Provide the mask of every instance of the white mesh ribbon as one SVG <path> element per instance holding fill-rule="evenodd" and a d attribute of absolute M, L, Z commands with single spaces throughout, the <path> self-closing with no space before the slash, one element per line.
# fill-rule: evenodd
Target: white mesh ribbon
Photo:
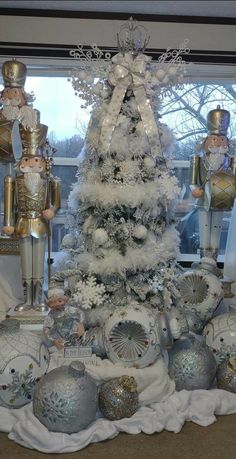
<path fill-rule="evenodd" d="M 144 127 L 150 145 L 150 149 L 153 157 L 160 156 L 161 154 L 161 148 L 158 130 L 150 103 L 146 93 L 146 78 L 147 80 L 146 64 L 150 61 L 151 57 L 141 54 L 135 57 L 130 53 L 123 54 L 119 53 L 112 58 L 112 66 L 108 76 L 108 81 L 114 88 L 111 100 L 105 117 L 103 121 L 100 138 L 100 146 L 104 153 L 108 153 L 110 149 L 111 140 L 113 132 L 116 126 L 117 119 L 120 112 L 123 100 L 128 89 L 132 89 Z"/>

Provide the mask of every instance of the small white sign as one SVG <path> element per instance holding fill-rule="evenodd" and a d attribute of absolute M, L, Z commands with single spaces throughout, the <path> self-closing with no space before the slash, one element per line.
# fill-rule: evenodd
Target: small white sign
<path fill-rule="evenodd" d="M 64 357 L 67 358 L 84 358 L 91 357 L 92 355 L 92 347 L 88 346 L 70 346 L 66 347 L 65 345 L 64 350 Z"/>

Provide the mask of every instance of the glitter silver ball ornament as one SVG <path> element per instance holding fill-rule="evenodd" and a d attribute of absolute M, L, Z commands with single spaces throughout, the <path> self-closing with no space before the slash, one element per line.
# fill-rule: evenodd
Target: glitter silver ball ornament
<path fill-rule="evenodd" d="M 204 342 L 197 341 L 193 336 L 190 335 L 175 342 L 169 353 L 169 375 L 175 382 L 177 391 L 183 390 L 208 389 L 213 382 L 216 372 L 216 362 L 212 352 Z"/>
<path fill-rule="evenodd" d="M 217 382 L 217 386 L 219 389 L 223 389 L 230 392 L 236 393 L 236 357 L 232 357 L 229 359 L 224 361 L 218 366 L 216 376 Z"/>
<path fill-rule="evenodd" d="M 130 417 L 137 411 L 139 402 L 136 382 L 134 378 L 124 375 L 119 378 L 115 378 L 103 384 L 100 389 L 99 394 L 99 408 L 104 417 L 110 420 L 118 420 L 126 417 Z"/>
<path fill-rule="evenodd" d="M 91 377 L 85 372 L 85 367 L 83 363 L 78 361 L 74 361 L 68 366 L 62 366 L 51 371 L 41 379 L 34 392 L 33 405 L 33 410 L 34 414 L 39 420 L 49 431 L 67 433 L 75 433 L 85 428 L 95 419 L 97 407 L 98 397 L 97 388 L 95 383 Z"/>
<path fill-rule="evenodd" d="M 0 404 L 10 408 L 18 408 L 28 403 L 32 400 L 34 387 L 39 380 L 41 376 L 45 374 L 48 368 L 50 358 L 48 349 L 39 336 L 26 330 L 21 330 L 19 321 L 14 319 L 6 319 L 0 323 Z"/>

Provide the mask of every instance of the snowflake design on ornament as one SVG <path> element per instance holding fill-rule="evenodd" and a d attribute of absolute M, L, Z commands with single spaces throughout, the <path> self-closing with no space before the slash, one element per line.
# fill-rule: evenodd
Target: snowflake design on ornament
<path fill-rule="evenodd" d="M 75 284 L 75 290 L 73 294 L 73 301 L 79 303 L 82 309 L 90 309 L 94 306 L 98 306 L 102 305 L 105 299 L 105 288 L 104 284 L 98 284 L 94 276 L 89 276 L 87 279 L 81 280 Z"/>
<path fill-rule="evenodd" d="M 19 371 L 15 371 L 12 375 L 12 379 L 11 383 L 7 386 L 8 390 L 8 391 L 12 393 L 12 399 L 9 401 L 13 403 L 16 400 L 21 397 L 27 397 L 30 401 L 32 397 L 32 393 L 36 383 L 35 379 L 33 377 L 32 372 L 33 366 L 34 365 L 30 364 L 28 369 L 25 370 L 25 372 L 20 374 Z"/>

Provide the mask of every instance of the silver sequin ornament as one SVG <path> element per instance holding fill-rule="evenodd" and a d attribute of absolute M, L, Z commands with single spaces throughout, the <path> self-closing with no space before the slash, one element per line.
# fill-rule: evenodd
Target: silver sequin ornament
<path fill-rule="evenodd" d="M 216 379 L 217 377 L 217 386 L 219 389 L 223 389 L 228 391 L 231 392 L 236 393 L 236 357 L 232 357 L 228 360 L 226 360 L 222 362 L 219 366 L 217 370 Z"/>
<path fill-rule="evenodd" d="M 169 353 L 169 375 L 175 382 L 177 391 L 183 390 L 208 389 L 213 382 L 216 372 L 216 362 L 212 352 L 204 342 L 197 341 L 193 336 L 189 335 L 175 342 Z"/>
<path fill-rule="evenodd" d="M 126 417 L 130 417 L 137 411 L 139 402 L 138 398 L 137 385 L 135 379 L 131 377 L 124 375 L 119 378 L 115 378 L 103 384 L 100 389 L 99 394 L 99 408 L 104 417 L 110 420 L 118 420 Z"/>
<path fill-rule="evenodd" d="M 34 393 L 33 404 L 33 410 L 34 414 L 39 420 L 43 424 L 47 427 L 49 431 L 68 433 L 75 433 L 85 428 L 95 419 L 98 397 L 96 384 L 90 376 L 86 373 L 84 364 L 78 361 L 74 361 L 68 366 L 62 366 L 51 371 L 41 379 L 40 383 L 38 384 Z"/>

